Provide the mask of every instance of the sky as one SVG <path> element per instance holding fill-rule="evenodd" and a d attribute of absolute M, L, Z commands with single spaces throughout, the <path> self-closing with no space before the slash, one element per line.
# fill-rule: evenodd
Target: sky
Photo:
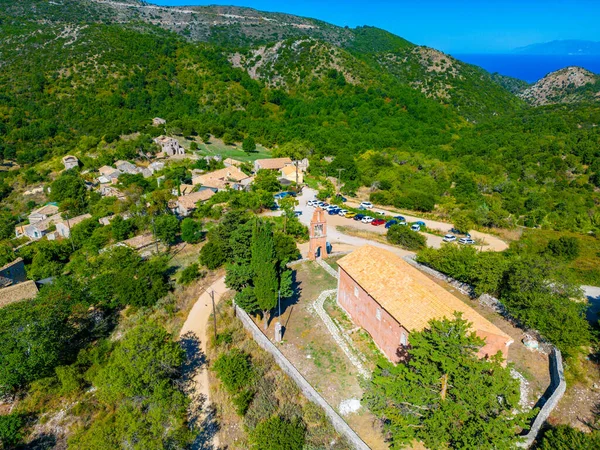
<path fill-rule="evenodd" d="M 600 41 L 600 0 L 431 0 L 427 1 L 387 0 L 302 0 L 293 1 L 278 0 L 214 0 L 206 2 L 195 0 L 150 0 L 148 2 L 166 6 L 195 5 L 225 5 L 246 6 L 265 11 L 289 13 L 319 19 L 336 25 L 353 27 L 363 25 L 377 26 L 403 37 L 416 44 L 430 46 L 448 53 L 460 54 L 471 53 L 504 53 L 514 48 L 531 44 L 566 39 L 575 39 Z"/>

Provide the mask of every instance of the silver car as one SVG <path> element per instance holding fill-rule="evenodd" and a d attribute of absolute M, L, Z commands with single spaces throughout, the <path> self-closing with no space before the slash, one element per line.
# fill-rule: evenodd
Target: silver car
<path fill-rule="evenodd" d="M 456 236 L 451 234 L 448 234 L 444 236 L 443 241 L 446 242 L 453 242 L 457 240 L 457 238 Z"/>
<path fill-rule="evenodd" d="M 361 221 L 361 222 L 366 224 L 369 223 L 373 222 L 374 218 L 370 216 L 365 216 Z"/>

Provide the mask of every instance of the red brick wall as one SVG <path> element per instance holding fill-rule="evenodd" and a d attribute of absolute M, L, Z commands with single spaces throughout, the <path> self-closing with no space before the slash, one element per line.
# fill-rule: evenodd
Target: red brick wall
<path fill-rule="evenodd" d="M 383 353 L 392 361 L 398 361 L 397 350 L 401 342 L 402 334 L 408 339 L 408 332 L 388 313 L 351 278 L 344 270 L 340 268 L 340 274 L 338 282 L 338 302 L 343 309 L 350 315 L 355 324 L 360 326 L 369 333 L 376 344 Z M 358 292 L 358 296 L 354 295 Z"/>
<path fill-rule="evenodd" d="M 377 302 L 340 267 L 338 285 L 338 303 L 351 317 L 354 323 L 368 332 L 381 351 L 393 362 L 398 362 L 397 350 L 401 342 L 403 333 L 408 343 L 409 335 L 408 331 L 397 322 L 392 316 L 379 306 Z M 476 331 L 478 336 L 486 341 L 486 345 L 479 350 L 478 357 L 494 356 L 500 350 L 506 361 L 509 346 L 503 337 Z"/>

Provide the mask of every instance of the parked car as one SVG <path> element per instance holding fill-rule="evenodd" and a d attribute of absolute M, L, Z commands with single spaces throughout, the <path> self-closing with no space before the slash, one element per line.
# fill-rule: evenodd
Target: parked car
<path fill-rule="evenodd" d="M 387 222 L 384 219 L 378 218 L 371 222 L 371 225 L 378 226 L 385 224 Z"/>
<path fill-rule="evenodd" d="M 475 243 L 475 241 L 473 239 L 464 237 L 458 240 L 459 244 L 466 245 L 474 245 Z"/>
<path fill-rule="evenodd" d="M 417 221 L 416 223 L 415 221 L 415 224 L 420 226 L 421 227 L 426 227 L 426 226 L 425 222 L 421 221 Z"/>
<path fill-rule="evenodd" d="M 362 211 L 366 211 L 368 209 L 364 207 L 365 206 L 360 205 L 357 209 Z"/>
<path fill-rule="evenodd" d="M 300 210 L 296 210 L 295 212 L 294 210 L 294 215 L 297 217 L 302 215 L 302 211 Z"/>
<path fill-rule="evenodd" d="M 318 201 L 313 199 L 314 200 L 309 200 L 307 203 L 308 206 L 317 206 L 318 202 L 319 203 Z"/>
<path fill-rule="evenodd" d="M 406 220 L 404 216 L 398 215 L 400 216 L 395 216 L 394 219 L 395 219 L 399 222 L 402 222 Z"/>
<path fill-rule="evenodd" d="M 329 203 L 323 202 L 321 206 L 321 208 L 326 209 L 331 205 L 327 204 Z"/>
<path fill-rule="evenodd" d="M 406 226 L 407 224 L 407 222 L 405 221 L 400 221 L 399 220 L 398 225 Z"/>
<path fill-rule="evenodd" d="M 373 222 L 375 219 L 373 217 L 369 216 L 364 216 L 361 221 L 362 223 L 366 223 L 367 224 Z"/>
<path fill-rule="evenodd" d="M 398 221 L 394 219 L 390 219 L 385 225 L 385 228 L 389 228 L 394 225 L 397 225 L 398 223 Z"/>
<path fill-rule="evenodd" d="M 371 209 L 373 208 L 373 204 L 370 202 L 369 202 L 363 201 L 365 202 L 361 202 L 359 207 L 363 207 L 365 209 Z"/>
<path fill-rule="evenodd" d="M 363 221 L 361 220 L 366 216 L 363 214 L 356 214 L 353 218 L 353 220 L 359 221 Z"/>
<path fill-rule="evenodd" d="M 443 239 L 444 242 L 453 242 L 457 240 L 457 237 L 455 235 L 451 234 L 446 234 Z"/>
<path fill-rule="evenodd" d="M 331 208 L 327 210 L 327 211 L 329 215 L 337 215 L 339 213 L 339 209 L 335 208 Z"/>
<path fill-rule="evenodd" d="M 411 230 L 416 232 L 420 231 L 421 228 L 419 224 L 415 224 L 411 226 Z"/>
<path fill-rule="evenodd" d="M 338 215 L 343 216 L 341 217 L 345 217 L 345 216 L 348 212 L 348 210 L 344 209 L 342 209 L 338 211 Z"/>
<path fill-rule="evenodd" d="M 345 215 L 346 218 L 353 218 L 358 214 L 352 211 L 348 211 Z"/>
<path fill-rule="evenodd" d="M 325 203 L 326 202 L 321 201 L 317 201 L 315 204 L 315 206 L 320 207 L 322 208 Z"/>
<path fill-rule="evenodd" d="M 341 209 L 336 205 L 330 205 L 326 207 L 325 210 L 329 212 L 329 211 L 334 210 L 336 210 Z"/>
<path fill-rule="evenodd" d="M 336 198 L 340 200 L 341 202 L 345 203 L 347 200 L 347 198 L 342 195 L 338 193 L 337 195 L 336 193 Z"/>

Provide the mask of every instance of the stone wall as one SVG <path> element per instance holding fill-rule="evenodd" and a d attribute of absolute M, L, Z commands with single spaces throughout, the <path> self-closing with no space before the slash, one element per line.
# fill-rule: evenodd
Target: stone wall
<path fill-rule="evenodd" d="M 554 348 L 550 355 L 550 371 L 551 381 L 547 391 L 550 395 L 541 408 L 538 414 L 533 422 L 529 431 L 524 437 L 524 441 L 519 446 L 528 449 L 533 443 L 543 425 L 564 394 L 566 389 L 566 384 L 565 380 L 561 353 L 558 349 Z"/>
<path fill-rule="evenodd" d="M 318 405 L 322 408 L 336 430 L 357 450 L 369 450 L 369 448 L 365 443 L 350 427 L 343 419 L 308 382 L 293 365 L 263 333 L 245 311 L 236 306 L 236 315 L 241 321 L 247 331 L 249 331 L 258 345 L 273 356 L 276 362 L 285 373 L 292 378 L 307 399 Z"/>

